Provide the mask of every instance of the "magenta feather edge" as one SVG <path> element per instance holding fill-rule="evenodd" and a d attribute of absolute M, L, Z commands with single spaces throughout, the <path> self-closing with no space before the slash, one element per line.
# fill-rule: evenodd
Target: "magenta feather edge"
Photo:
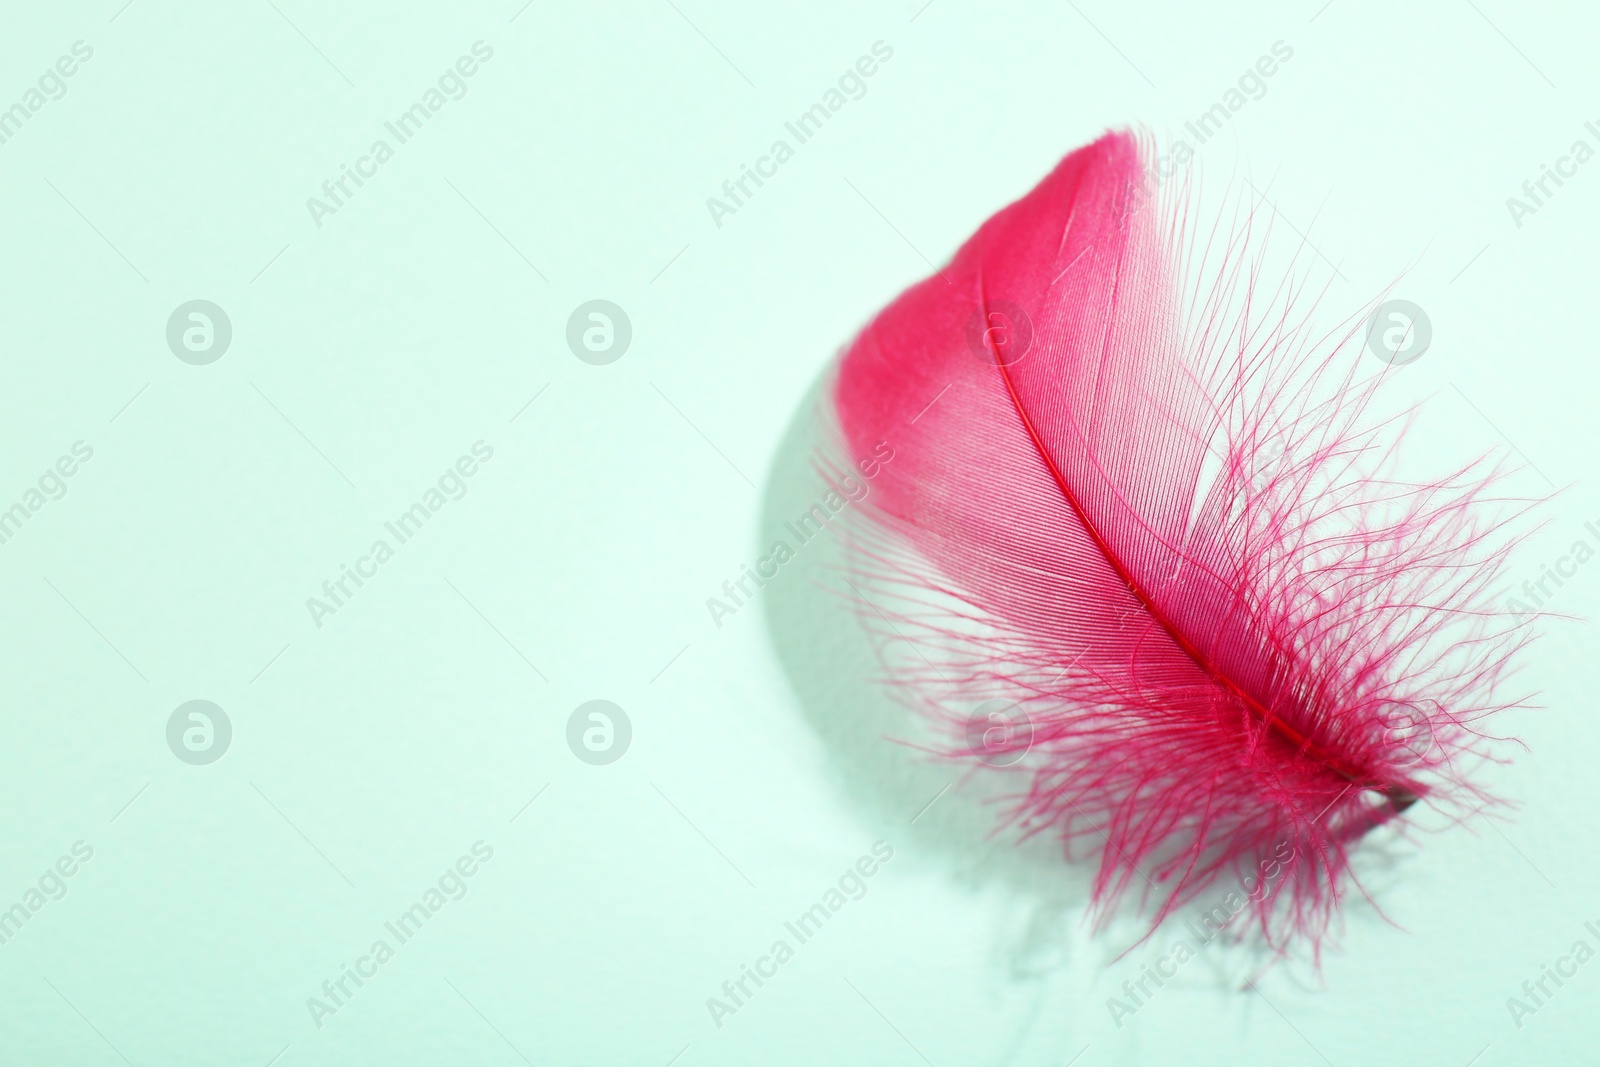
<path fill-rule="evenodd" d="M 848 532 L 853 579 L 866 623 L 915 653 L 884 658 L 889 683 L 949 738 L 940 754 L 1007 778 L 1002 823 L 1023 835 L 1058 834 L 1068 857 L 1097 857 L 1092 909 L 1101 925 L 1131 896 L 1156 926 L 1173 910 L 1216 884 L 1249 886 L 1248 921 L 1278 953 L 1303 940 L 1317 952 L 1348 891 L 1367 893 L 1351 870 L 1351 853 L 1376 826 L 1405 829 L 1427 810 L 1459 823 L 1493 802 L 1471 773 L 1508 747 L 1484 721 L 1529 699 L 1501 693 L 1527 629 L 1492 605 L 1523 502 L 1493 495 L 1508 470 L 1485 455 L 1424 484 L 1399 479 L 1394 464 L 1406 417 L 1371 418 L 1370 401 L 1384 378 L 1353 351 L 1361 319 L 1315 334 L 1294 281 L 1265 293 L 1245 221 L 1191 233 L 1184 193 L 1150 195 L 1150 148 L 1129 132 L 1113 132 L 1066 157 L 1036 188 L 986 221 L 945 267 L 893 300 L 846 349 L 828 393 L 842 465 L 872 464 L 871 488 Z M 966 742 L 972 708 L 989 699 L 1016 707 L 1019 728 L 986 732 L 980 752 Z"/>

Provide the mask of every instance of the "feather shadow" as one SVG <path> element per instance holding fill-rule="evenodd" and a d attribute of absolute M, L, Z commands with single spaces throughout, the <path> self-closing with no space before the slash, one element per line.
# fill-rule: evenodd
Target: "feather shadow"
<path fill-rule="evenodd" d="M 842 510 L 819 532 L 795 523 L 826 496 L 829 487 L 818 466 L 833 452 L 820 407 L 826 370 L 799 404 L 783 436 L 765 484 L 758 541 L 763 558 L 780 542 L 793 551 L 762 592 L 768 634 L 802 711 L 829 754 L 839 788 L 863 820 L 898 848 L 909 843 L 912 853 L 973 894 L 999 889 L 1021 905 L 1019 926 L 1003 935 L 998 948 L 1017 977 L 1044 973 L 1062 965 L 1089 896 L 1094 864 L 1065 863 L 1059 843 L 1046 835 L 1020 842 L 1012 831 L 995 829 L 996 783 L 949 759 L 917 748 L 919 740 L 933 745 L 925 719 L 894 697 L 892 687 L 884 684 L 880 649 L 863 620 L 849 576 L 842 529 L 851 519 Z"/>

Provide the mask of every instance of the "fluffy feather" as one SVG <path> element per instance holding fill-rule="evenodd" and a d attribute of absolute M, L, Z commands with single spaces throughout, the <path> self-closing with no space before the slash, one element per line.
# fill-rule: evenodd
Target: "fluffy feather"
<path fill-rule="evenodd" d="M 944 268 L 898 297 L 847 348 L 830 392 L 841 445 L 852 462 L 888 440 L 896 458 L 878 472 L 853 539 L 855 581 L 875 625 L 916 654 L 893 657 L 893 684 L 957 738 L 946 753 L 1022 776 L 1005 812 L 1024 834 L 1059 833 L 1068 850 L 1099 854 L 1094 893 L 1102 920 L 1131 889 L 1159 918 L 1227 873 L 1237 878 L 1288 843 L 1295 851 L 1282 876 L 1251 901 L 1258 927 L 1280 949 L 1296 932 L 1320 939 L 1350 881 L 1349 852 L 1369 829 L 1398 818 L 1420 800 L 1459 817 L 1484 802 L 1465 772 L 1493 749 L 1478 720 L 1509 705 L 1494 690 L 1521 638 L 1486 606 L 1508 542 L 1479 501 L 1502 471 L 1482 460 L 1423 485 L 1392 475 L 1397 423 L 1359 424 L 1376 381 L 1358 379 L 1351 321 L 1336 336 L 1314 337 L 1295 311 L 1303 295 L 1290 281 L 1264 297 L 1248 256 L 1249 226 L 1190 237 L 1182 197 L 1149 198 L 1141 144 L 1119 131 L 1071 154 L 1030 193 L 990 218 Z M 989 733 L 982 753 L 961 743 L 972 709 L 991 697 L 1018 704 L 1028 728 Z"/>

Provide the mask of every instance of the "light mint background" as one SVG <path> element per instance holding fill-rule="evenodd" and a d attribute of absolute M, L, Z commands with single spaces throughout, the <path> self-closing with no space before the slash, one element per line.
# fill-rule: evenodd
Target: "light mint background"
<path fill-rule="evenodd" d="M 1105 1001 L 1159 952 L 1120 953 L 1136 928 L 1084 929 L 1076 878 L 1042 854 L 985 849 L 978 802 L 849 716 L 860 644 L 809 591 L 826 549 L 785 570 L 762 604 L 713 625 L 704 601 L 757 556 L 760 526 L 805 496 L 802 409 L 831 355 L 867 317 L 1076 145 L 1131 121 L 1175 138 L 1280 39 L 1294 54 L 1199 156 L 1208 180 L 1246 179 L 1267 194 L 1280 236 L 1310 235 L 1331 324 L 1390 285 L 1430 313 L 1434 347 L 1395 378 L 1397 396 L 1430 396 L 1416 454 L 1439 463 L 1510 442 L 1532 466 L 1515 488 L 1552 499 L 1513 576 L 1534 579 L 1600 516 L 1589 469 L 1600 444 L 1592 347 L 1600 164 L 1588 164 L 1519 229 L 1504 202 L 1600 118 L 1589 9 L 1474 2 L 1188 5 L 901 2 L 741 5 L 705 0 L 423 4 L 112 1 L 7 6 L 0 41 L 0 107 L 17 100 L 79 39 L 94 55 L 0 150 L 0 506 L 9 506 L 81 438 L 95 455 L 0 551 L 6 709 L 0 907 L 10 906 L 80 839 L 94 855 L 0 952 L 0 1060 L 21 1064 L 1008 1064 L 1543 1064 L 1593 1061 L 1600 965 L 1587 966 L 1518 1029 L 1505 1001 L 1597 922 L 1595 657 L 1586 623 L 1553 623 L 1525 665 L 1546 706 L 1504 723 L 1530 750 L 1487 780 L 1522 806 L 1503 826 L 1477 819 L 1369 867 L 1375 908 L 1355 899 L 1317 977 L 1302 959 L 1241 992 L 1253 961 L 1216 945 L 1117 1029 Z M 705 1002 L 882 838 L 895 858 L 736 1015 L 715 1027 Z M 304 605 L 480 439 L 494 458 L 320 630 Z M 894 58 L 736 214 L 715 225 L 705 203 L 881 39 Z M 314 225 L 305 204 L 480 39 L 494 56 L 337 214 Z M 494 856 L 338 1013 L 315 1026 L 306 1004 L 479 839 Z M 595 297 L 625 308 L 634 340 L 619 362 L 591 367 L 565 346 L 568 314 Z M 580 763 L 564 740 L 572 709 L 600 697 L 627 710 L 634 740 L 613 765 Z M 232 347 L 208 367 L 179 362 L 163 337 L 174 307 L 211 299 L 232 319 Z M 224 707 L 235 735 L 218 763 L 191 767 L 166 747 L 167 717 L 191 698 Z M 1600 566 L 1565 585 L 1551 609 L 1584 618 L 1600 599 Z"/>

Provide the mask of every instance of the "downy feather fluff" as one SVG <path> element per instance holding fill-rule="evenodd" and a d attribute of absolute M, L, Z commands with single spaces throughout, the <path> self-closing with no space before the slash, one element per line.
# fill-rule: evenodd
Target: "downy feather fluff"
<path fill-rule="evenodd" d="M 1352 882 L 1350 853 L 1369 830 L 1429 808 L 1462 819 L 1488 801 L 1467 772 L 1498 749 L 1481 720 L 1516 703 L 1495 691 L 1523 637 L 1488 601 L 1509 545 L 1503 507 L 1485 515 L 1486 492 L 1505 472 L 1484 457 L 1423 485 L 1398 479 L 1393 464 L 1404 421 L 1363 419 L 1380 374 L 1354 350 L 1359 318 L 1322 337 L 1312 334 L 1294 281 L 1268 288 L 1256 273 L 1248 222 L 1190 234 L 1182 196 L 1148 196 L 1145 149 L 1132 133 L 1114 132 L 1066 157 L 1035 189 L 988 220 L 942 269 L 893 300 L 845 350 L 828 395 L 845 461 L 857 462 L 887 440 L 896 458 L 877 473 L 851 538 L 853 579 L 865 621 L 915 653 L 885 658 L 895 688 L 949 733 L 945 755 L 1014 776 L 1003 819 L 1024 834 L 1058 834 L 1068 854 L 1098 857 L 1093 899 L 1102 922 L 1130 892 L 1155 922 L 1214 883 L 1235 885 L 1265 857 L 1292 855 L 1279 878 L 1250 898 L 1250 920 L 1280 951 L 1299 934 L 1318 944 Z M 969 745 L 972 710 L 991 698 L 1015 705 L 1025 724 L 983 733 L 982 752 Z"/>

